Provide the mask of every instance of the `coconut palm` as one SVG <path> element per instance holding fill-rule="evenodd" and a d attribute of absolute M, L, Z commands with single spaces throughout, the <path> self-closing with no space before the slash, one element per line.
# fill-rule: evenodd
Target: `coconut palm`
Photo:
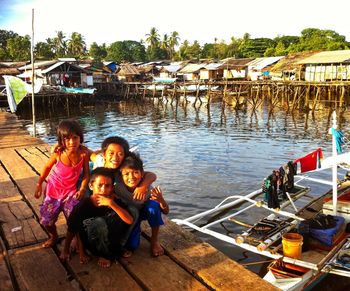
<path fill-rule="evenodd" d="M 169 38 L 167 34 L 164 34 L 163 36 L 163 40 L 161 41 L 160 48 L 166 53 L 166 57 L 167 59 L 170 55 L 170 49 Z"/>
<path fill-rule="evenodd" d="M 57 35 L 53 40 L 53 44 L 56 56 L 59 57 L 65 56 L 67 49 L 67 44 L 65 40 L 65 36 L 63 32 L 61 31 L 56 31 Z"/>
<path fill-rule="evenodd" d="M 159 35 L 157 29 L 154 27 L 152 27 L 149 34 L 146 34 L 147 38 L 146 37 L 146 42 L 148 43 L 151 48 L 152 49 L 156 48 L 159 44 Z"/>
<path fill-rule="evenodd" d="M 179 45 L 180 37 L 179 38 L 179 33 L 177 31 L 173 31 L 171 34 L 170 38 L 169 39 L 170 53 L 170 57 L 172 60 L 175 53 L 175 46 Z"/>
<path fill-rule="evenodd" d="M 75 57 L 79 57 L 78 58 L 84 55 L 86 51 L 86 45 L 84 40 L 81 34 L 76 32 L 73 32 L 71 36 L 71 38 L 68 42 L 68 50 L 69 54 Z"/>

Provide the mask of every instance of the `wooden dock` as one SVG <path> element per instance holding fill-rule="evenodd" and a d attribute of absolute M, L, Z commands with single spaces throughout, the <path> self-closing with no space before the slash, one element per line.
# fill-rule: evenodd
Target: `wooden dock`
<path fill-rule="evenodd" d="M 95 259 L 85 265 L 81 265 L 76 254 L 69 263 L 62 264 L 58 256 L 66 230 L 65 221 L 62 216 L 57 223 L 59 233 L 62 238 L 58 247 L 45 249 L 41 247 L 41 243 L 49 237 L 38 221 L 40 201 L 34 198 L 34 189 L 40 172 L 49 157 L 49 146 L 38 139 L 28 135 L 15 115 L 0 111 L 0 220 L 1 224 L 0 233 L 0 290 L 128 290 L 249 290 L 277 290 L 276 288 L 208 244 L 198 239 L 191 233 L 184 230 L 169 220 L 161 230 L 161 242 L 166 251 L 164 257 L 152 258 L 150 254 L 149 231 L 146 224 L 143 225 L 143 233 L 141 247 L 129 258 L 120 260 L 107 269 L 98 267 Z"/>

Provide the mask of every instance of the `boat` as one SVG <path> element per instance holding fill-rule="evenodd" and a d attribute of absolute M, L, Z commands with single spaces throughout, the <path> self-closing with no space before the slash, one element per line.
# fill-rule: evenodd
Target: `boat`
<path fill-rule="evenodd" d="M 339 139 L 336 122 L 336 113 L 333 112 L 333 125 L 330 131 L 332 135 L 332 157 L 323 159 L 323 151 L 319 148 L 304 156 L 288 162 L 283 168 L 289 176 L 282 190 L 280 182 L 287 176 L 281 176 L 281 167 L 265 178 L 262 187 L 245 195 L 235 195 L 227 197 L 213 208 L 184 219 L 172 219 L 178 224 L 192 229 L 246 250 L 269 258 L 271 262 L 264 279 L 282 290 L 299 290 L 310 286 L 330 273 L 350 278 L 350 239 L 349 235 L 350 229 L 345 227 L 350 221 L 350 176 L 348 172 L 350 168 L 350 153 L 339 153 L 344 139 Z M 218 226 L 223 223 L 233 223 L 236 233 L 227 233 L 227 227 L 224 232 Z M 324 185 L 328 191 L 317 193 L 311 193 L 313 185 Z M 253 225 L 244 221 L 253 215 L 259 217 Z M 275 192 L 270 192 L 272 185 L 279 185 Z"/>
<path fill-rule="evenodd" d="M 80 94 L 94 94 L 96 90 L 96 88 L 88 88 L 72 87 L 65 87 L 63 86 L 59 89 L 64 92 Z"/>

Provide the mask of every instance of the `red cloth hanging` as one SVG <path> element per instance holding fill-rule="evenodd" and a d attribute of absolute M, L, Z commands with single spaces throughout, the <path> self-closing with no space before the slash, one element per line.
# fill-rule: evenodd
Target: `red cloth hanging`
<path fill-rule="evenodd" d="M 303 173 L 305 172 L 314 170 L 320 167 L 320 160 L 323 159 L 323 155 L 322 150 L 323 149 L 319 148 L 318 149 L 311 153 L 310 153 L 303 157 L 297 159 L 293 161 L 293 165 L 294 164 L 300 163 L 300 172 Z"/>

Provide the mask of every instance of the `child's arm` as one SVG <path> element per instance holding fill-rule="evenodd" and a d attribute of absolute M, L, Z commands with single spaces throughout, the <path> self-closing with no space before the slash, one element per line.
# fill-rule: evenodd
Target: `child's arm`
<path fill-rule="evenodd" d="M 41 174 L 37 184 L 36 187 L 34 196 L 36 197 L 34 198 L 39 198 L 42 194 L 42 184 L 45 180 L 49 174 L 53 166 L 57 161 L 58 155 L 59 154 L 55 153 L 54 154 L 53 153 L 44 167 Z"/>
<path fill-rule="evenodd" d="M 134 194 L 133 197 L 135 200 L 145 200 L 148 192 L 148 190 L 151 185 L 157 178 L 156 174 L 152 172 L 145 172 L 144 175 L 142 182 L 136 187 L 133 193 Z"/>
<path fill-rule="evenodd" d="M 77 199 L 82 199 L 84 195 L 88 185 L 89 179 L 89 160 L 89 156 L 88 154 L 84 154 L 83 172 L 84 173 L 82 182 L 79 190 L 77 191 L 76 196 Z"/>
<path fill-rule="evenodd" d="M 151 198 L 149 199 L 159 202 L 160 206 L 161 209 L 164 214 L 168 214 L 169 212 L 169 207 L 165 200 L 163 196 L 162 190 L 161 189 L 159 185 L 151 190 Z"/>
<path fill-rule="evenodd" d="M 128 224 L 132 224 L 133 222 L 133 218 L 131 214 L 125 209 L 120 206 L 112 199 L 105 196 L 100 195 L 99 197 L 98 195 L 97 202 L 98 206 L 107 206 L 114 210 L 124 222 Z"/>

